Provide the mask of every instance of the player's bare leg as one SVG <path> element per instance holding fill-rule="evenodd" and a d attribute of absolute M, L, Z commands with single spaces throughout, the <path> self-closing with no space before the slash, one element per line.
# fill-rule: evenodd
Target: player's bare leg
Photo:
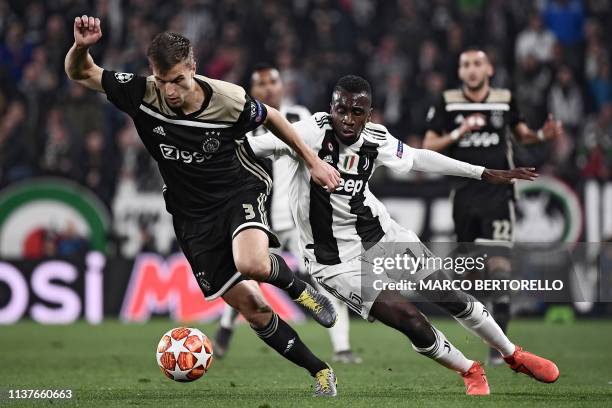
<path fill-rule="evenodd" d="M 329 299 L 318 292 L 310 285 L 295 276 L 281 256 L 269 252 L 269 237 L 262 229 L 249 228 L 238 233 L 233 239 L 232 247 L 235 265 L 242 274 L 254 280 L 271 284 L 282 289 L 297 303 L 304 307 L 318 323 L 328 328 L 333 326 L 337 317 L 336 313 Z"/>
<path fill-rule="evenodd" d="M 418 309 L 415 305 L 408 301 L 398 293 L 390 291 L 382 291 L 370 309 L 370 315 L 384 324 L 401 332 L 409 338 L 415 351 L 434 360 L 440 364 L 460 374 L 466 387 L 466 394 L 471 395 L 488 395 L 490 392 L 485 373 L 479 363 L 468 359 L 455 347 L 448 341 L 442 332 L 436 329 Z"/>
<path fill-rule="evenodd" d="M 295 364 L 306 369 L 315 379 L 315 396 L 336 396 L 336 381 L 334 372 L 326 363 L 316 357 L 301 340 L 298 334 L 274 312 L 266 301 L 257 283 L 252 281 L 240 281 L 223 295 L 225 302 L 244 316 L 258 336 L 269 346 L 275 350 L 281 355 Z"/>
<path fill-rule="evenodd" d="M 556 381 L 559 376 L 559 371 L 554 362 L 523 350 L 509 339 L 482 303 L 472 296 L 462 291 L 425 291 L 421 294 L 448 312 L 463 326 L 481 338 L 485 343 L 499 351 L 506 363 L 515 371 L 523 373 L 532 377 L 539 381 L 549 383 Z M 427 279 L 432 279 L 439 274 L 434 274 Z"/>

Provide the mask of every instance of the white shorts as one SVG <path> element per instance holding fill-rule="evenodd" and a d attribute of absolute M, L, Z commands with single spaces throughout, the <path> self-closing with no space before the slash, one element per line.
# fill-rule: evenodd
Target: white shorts
<path fill-rule="evenodd" d="M 373 260 L 377 257 L 393 257 L 397 254 L 411 253 L 415 257 L 432 254 L 419 239 L 415 233 L 402 227 L 393 221 L 382 240 L 361 255 L 339 264 L 333 265 L 325 265 L 310 261 L 307 267 L 310 274 L 323 288 L 342 301 L 352 310 L 363 318 L 371 321 L 375 320 L 370 316 L 370 309 L 381 291 L 381 287 L 398 282 L 402 278 L 406 277 L 405 273 L 400 276 L 391 271 L 387 271 L 377 274 L 373 272 Z M 420 270 L 410 277 L 411 281 L 421 279 L 433 272 L 428 270 Z M 414 245 L 404 245 L 410 242 Z"/>

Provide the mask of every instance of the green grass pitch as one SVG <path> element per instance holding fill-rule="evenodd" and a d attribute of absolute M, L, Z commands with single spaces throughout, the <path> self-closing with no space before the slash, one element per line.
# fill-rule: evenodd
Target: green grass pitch
<path fill-rule="evenodd" d="M 364 364 L 350 366 L 336 365 L 339 395 L 335 400 L 312 398 L 312 380 L 303 370 L 295 367 L 269 349 L 243 324 L 238 327 L 230 353 L 222 360 L 215 360 L 210 371 L 201 379 L 192 383 L 176 383 L 165 378 L 157 368 L 154 353 L 159 338 L 167 330 L 176 325 L 165 320 L 155 320 L 143 325 L 125 325 L 112 321 L 94 327 L 81 323 L 69 326 L 43 326 L 29 322 L 0 328 L 0 405 L 44 406 L 73 405 L 88 407 L 143 406 L 162 407 L 232 407 L 237 406 L 260 407 L 313 406 L 348 407 L 474 407 L 485 406 L 524 407 L 542 406 L 563 407 L 612 406 L 612 321 L 582 321 L 569 325 L 550 325 L 538 320 L 514 321 L 511 326 L 511 337 L 528 349 L 554 359 L 560 368 L 561 378 L 554 384 L 540 384 L 505 367 L 486 368 L 493 395 L 486 397 L 467 397 L 459 376 L 416 354 L 403 336 L 381 325 L 354 320 L 351 329 L 351 344 L 365 359 Z M 470 358 L 483 360 L 487 348 L 477 339 L 451 320 L 439 320 L 434 323 Z M 8 400 L 7 389 L 72 389 L 75 397 L 72 401 Z M 312 323 L 295 326 L 302 338 L 319 355 L 329 359 L 332 352 L 326 331 Z M 198 325 L 208 335 L 214 334 L 215 325 Z"/>

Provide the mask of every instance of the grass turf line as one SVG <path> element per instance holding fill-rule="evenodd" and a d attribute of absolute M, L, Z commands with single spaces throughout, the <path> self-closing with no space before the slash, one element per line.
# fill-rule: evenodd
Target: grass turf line
<path fill-rule="evenodd" d="M 492 393 L 489 397 L 466 397 L 461 377 L 414 352 L 405 337 L 381 325 L 352 320 L 351 345 L 365 360 L 360 366 L 334 364 L 338 379 L 339 398 L 320 400 L 312 397 L 312 380 L 305 371 L 290 364 L 264 345 L 245 324 L 239 326 L 227 358 L 213 361 L 212 369 L 200 380 L 188 384 L 171 382 L 160 373 L 155 360 L 155 349 L 161 335 L 176 324 L 161 318 L 142 325 L 125 325 L 115 321 L 108 321 L 98 327 L 81 323 L 68 326 L 43 326 L 30 322 L 0 327 L 0 406 L 53 406 L 74 405 L 91 407 L 138 406 L 172 407 L 197 406 L 213 407 L 217 406 L 282 407 L 288 406 L 329 407 L 393 407 L 397 406 L 438 407 L 448 404 L 453 407 L 499 406 L 516 408 L 537 406 L 568 407 L 610 406 L 612 399 L 612 356 L 609 348 L 612 337 L 612 321 L 580 321 L 571 325 L 550 325 L 538 320 L 512 321 L 510 337 L 529 350 L 553 359 L 560 368 L 561 378 L 553 385 L 542 384 L 503 367 L 486 367 Z M 486 353 L 484 344 L 453 321 L 441 320 L 434 322 L 469 358 L 484 360 Z M 7 400 L 7 389 L 72 389 L 76 398 L 70 401 L 24 400 Z M 321 357 L 330 360 L 331 348 L 326 330 L 313 323 L 295 326 L 303 340 Z M 216 325 L 194 325 L 213 336 Z"/>

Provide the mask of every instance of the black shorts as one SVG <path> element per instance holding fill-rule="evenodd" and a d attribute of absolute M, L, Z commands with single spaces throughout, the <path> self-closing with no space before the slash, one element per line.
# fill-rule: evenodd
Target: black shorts
<path fill-rule="evenodd" d="M 494 201 L 497 203 L 486 207 L 470 205 L 464 202 L 460 203 L 455 200 L 453 203 L 453 218 L 458 242 L 463 243 L 473 242 L 487 244 L 493 244 L 496 242 L 507 243 L 513 241 L 514 229 L 514 200 Z"/>
<path fill-rule="evenodd" d="M 173 223 L 177 240 L 189 263 L 199 285 L 207 300 L 212 300 L 222 295 L 239 281 L 247 279 L 238 272 L 234 262 L 232 250 L 232 240 L 240 232 L 246 229 L 253 228 L 261 229 L 268 234 L 270 247 L 279 247 L 278 239 L 269 226 L 266 208 L 266 201 L 268 197 L 264 192 L 254 191 L 248 191 L 240 194 L 215 214 L 212 214 L 204 220 L 173 217 Z"/>

